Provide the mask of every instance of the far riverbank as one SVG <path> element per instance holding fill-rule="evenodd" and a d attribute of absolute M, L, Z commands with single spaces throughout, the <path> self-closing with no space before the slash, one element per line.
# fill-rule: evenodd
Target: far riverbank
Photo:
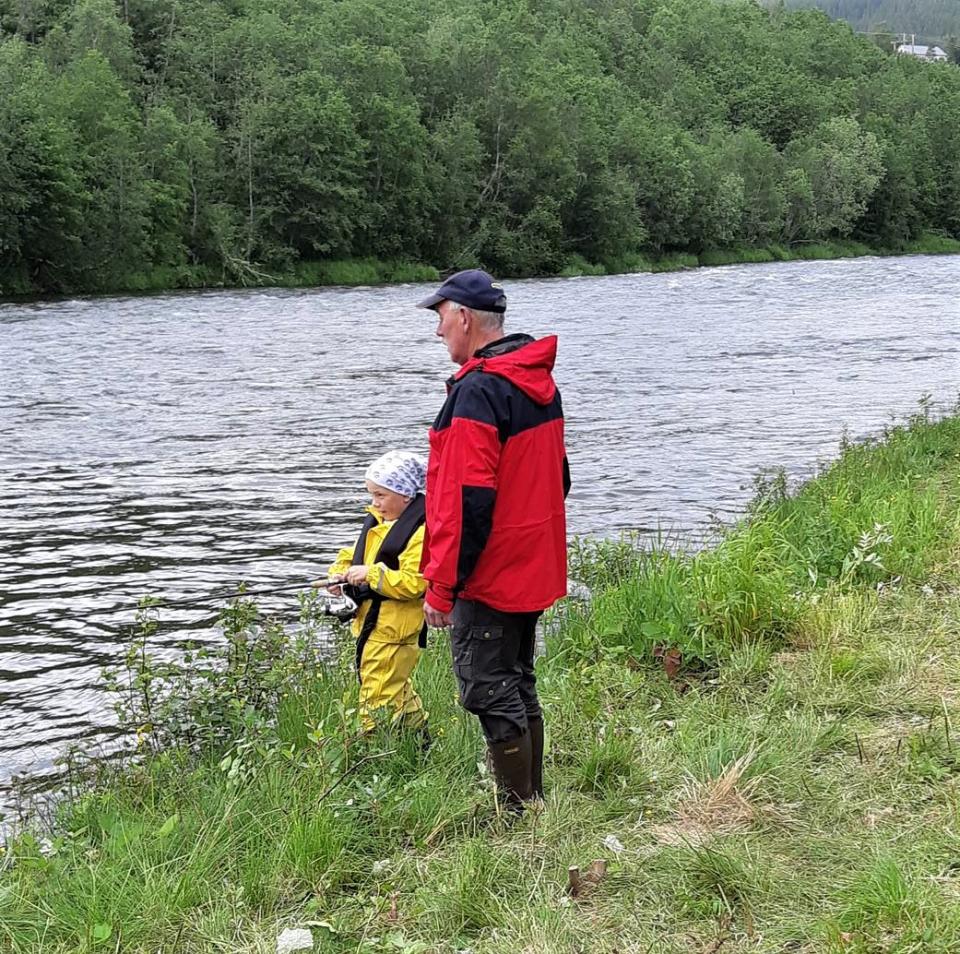
<path fill-rule="evenodd" d="M 298 262 L 287 272 L 270 272 L 250 269 L 242 285 L 232 281 L 226 274 L 204 266 L 161 267 L 134 273 L 110 287 L 74 288 L 69 295 L 106 295 L 171 292 L 185 290 L 237 290 L 243 288 L 294 288 L 361 287 L 439 281 L 441 276 L 455 270 L 417 262 L 363 258 Z M 733 265 L 891 256 L 960 254 L 960 240 L 933 233 L 926 233 L 919 238 L 896 248 L 880 248 L 853 241 L 814 242 L 791 245 L 774 244 L 756 247 L 737 247 L 706 250 L 698 254 L 684 253 L 647 254 L 640 252 L 600 262 L 590 262 L 578 255 L 572 255 L 557 273 L 501 276 L 506 280 L 673 272 L 701 268 Z M 0 295 L 0 302 L 52 300 L 44 297 Z"/>

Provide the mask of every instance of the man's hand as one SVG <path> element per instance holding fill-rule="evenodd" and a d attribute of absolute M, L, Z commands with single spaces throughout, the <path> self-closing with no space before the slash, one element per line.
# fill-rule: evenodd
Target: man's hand
<path fill-rule="evenodd" d="M 432 607 L 428 600 L 424 600 L 424 613 L 427 624 L 431 627 L 436 628 L 445 628 L 450 626 L 452 622 L 452 614 L 442 612 Z"/>

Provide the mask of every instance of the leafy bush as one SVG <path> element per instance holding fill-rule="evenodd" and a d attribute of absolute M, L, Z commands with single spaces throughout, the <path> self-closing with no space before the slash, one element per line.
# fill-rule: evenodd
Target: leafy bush
<path fill-rule="evenodd" d="M 287 740 L 279 733 L 291 694 L 301 698 L 315 680 L 329 677 L 329 648 L 325 660 L 321 647 L 330 641 L 318 637 L 323 621 L 317 614 L 314 593 L 301 595 L 301 625 L 294 637 L 276 620 L 262 621 L 254 601 L 240 597 L 221 612 L 220 623 L 225 641 L 222 646 L 187 648 L 181 659 L 165 662 L 156 658 L 149 646 L 158 626 L 160 600 L 145 597 L 137 614 L 137 637 L 131 641 L 122 668 L 105 673 L 107 687 L 115 696 L 115 709 L 120 725 L 137 738 L 139 746 L 155 753 L 181 747 L 193 752 L 222 751 L 237 740 L 238 749 L 224 769 L 235 775 L 242 770 L 244 752 L 255 746 L 277 745 Z"/>
<path fill-rule="evenodd" d="M 559 272 L 560 277 L 602 276 L 608 273 L 603 264 L 592 264 L 579 255 L 575 254 L 569 257 L 566 263 Z"/>
<path fill-rule="evenodd" d="M 738 247 L 729 249 L 707 249 L 699 254 L 699 263 L 703 266 L 715 266 L 750 263 L 768 263 L 775 260 L 774 254 L 769 249 L 761 248 Z"/>

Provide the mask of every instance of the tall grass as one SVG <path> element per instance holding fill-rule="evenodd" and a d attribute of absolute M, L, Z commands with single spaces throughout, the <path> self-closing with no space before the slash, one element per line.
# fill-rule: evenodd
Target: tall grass
<path fill-rule="evenodd" d="M 894 254 L 955 254 L 960 253 L 960 241 L 949 236 L 936 233 L 926 232 L 915 240 L 905 243 L 901 249 L 893 250 Z"/>
<path fill-rule="evenodd" d="M 656 258 L 652 264 L 652 271 L 656 273 L 662 272 L 677 271 L 696 268 L 700 265 L 696 255 L 688 253 L 665 253 Z"/>
<path fill-rule="evenodd" d="M 701 266 L 718 266 L 734 264 L 759 263 L 768 263 L 777 260 L 773 252 L 766 248 L 737 247 L 728 249 L 709 249 L 702 252 L 698 257 Z"/>
<path fill-rule="evenodd" d="M 603 260 L 603 264 L 607 274 L 616 274 L 652 272 L 652 265 L 649 258 L 639 253 L 626 253 Z"/>
<path fill-rule="evenodd" d="M 356 286 L 408 282 L 427 282 L 440 280 L 437 268 L 416 263 L 397 261 L 386 261 L 370 258 L 358 259 L 332 260 L 296 263 L 288 278 L 289 284 L 297 286 L 329 286 L 333 285 Z"/>

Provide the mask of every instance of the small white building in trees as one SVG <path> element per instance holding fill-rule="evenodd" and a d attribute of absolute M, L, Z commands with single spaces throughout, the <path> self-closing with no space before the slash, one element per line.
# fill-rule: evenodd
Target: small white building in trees
<path fill-rule="evenodd" d="M 913 43 L 912 42 L 899 44 L 896 50 L 898 54 L 912 56 L 923 60 L 944 62 L 948 60 L 948 56 L 946 52 L 938 46 L 931 46 Z"/>

